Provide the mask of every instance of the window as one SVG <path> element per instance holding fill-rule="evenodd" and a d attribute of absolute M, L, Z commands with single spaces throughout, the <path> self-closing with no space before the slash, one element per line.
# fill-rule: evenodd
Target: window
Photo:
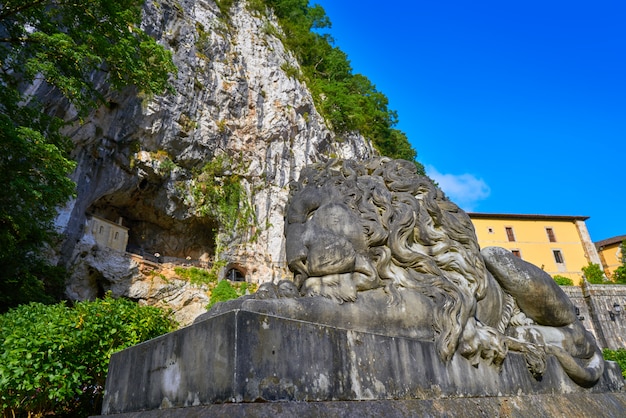
<path fill-rule="evenodd" d="M 104 227 L 101 225 L 99 228 L 99 234 L 103 234 Z"/>
<path fill-rule="evenodd" d="M 514 249 L 510 251 L 516 256 L 516 257 L 521 258 L 521 254 L 520 250 L 516 249 Z"/>
<path fill-rule="evenodd" d="M 553 250 L 553 253 L 555 261 L 558 264 L 563 264 L 564 262 L 562 254 L 560 250 Z"/>
<path fill-rule="evenodd" d="M 226 278 L 230 281 L 240 282 L 244 282 L 245 280 L 245 276 L 239 269 L 235 268 L 230 268 L 226 274 Z"/>
<path fill-rule="evenodd" d="M 488 229 L 488 233 L 491 234 L 495 233 L 494 232 L 493 228 L 489 227 Z"/>
<path fill-rule="evenodd" d="M 506 232 L 507 236 L 509 242 L 512 242 L 516 241 L 514 233 L 512 227 L 505 227 Z"/>
<path fill-rule="evenodd" d="M 119 232 L 116 231 L 114 235 L 114 240 L 117 240 L 119 235 Z"/>
<path fill-rule="evenodd" d="M 551 242 L 557 242 L 555 236 L 553 229 L 549 227 L 546 227 L 546 232 L 550 243 Z"/>

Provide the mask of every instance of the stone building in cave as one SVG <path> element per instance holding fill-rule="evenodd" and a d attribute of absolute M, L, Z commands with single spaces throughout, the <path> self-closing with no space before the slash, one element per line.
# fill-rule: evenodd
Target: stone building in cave
<path fill-rule="evenodd" d="M 128 242 L 129 230 L 130 229 L 122 225 L 122 218 L 120 217 L 117 223 L 108 220 L 94 215 L 92 215 L 88 220 L 86 232 L 91 234 L 99 245 L 116 250 L 120 252 L 125 252 Z"/>

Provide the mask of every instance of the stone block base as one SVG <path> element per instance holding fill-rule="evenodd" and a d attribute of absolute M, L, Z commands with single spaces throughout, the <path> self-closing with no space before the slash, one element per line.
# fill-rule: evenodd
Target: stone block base
<path fill-rule="evenodd" d="M 111 359 L 102 414 L 108 415 L 118 414 L 122 417 L 209 416 L 279 416 L 284 410 L 290 416 L 330 416 L 336 408 L 342 411 L 338 416 L 404 416 L 402 411 L 409 411 L 409 415 L 441 415 L 448 412 L 490 411 L 486 416 L 503 416 L 496 411 L 522 411 L 526 408 L 552 408 L 551 403 L 558 399 L 560 416 L 582 416 L 576 413 L 564 414 L 562 408 L 587 408 L 581 402 L 591 405 L 602 400 L 604 409 L 589 409 L 596 413 L 604 410 L 624 412 L 623 380 L 618 366 L 609 362 L 604 375 L 594 388 L 586 389 L 578 386 L 565 374 L 555 358 L 549 356 L 547 372 L 536 380 L 527 369 L 524 357 L 510 352 L 501 369 L 485 363 L 475 367 L 458 354 L 446 365 L 436 355 L 433 342 L 361 332 L 241 310 L 233 310 L 115 354 Z M 368 409 L 379 408 L 380 414 L 367 413 Z M 524 416 L 555 415 L 530 412 Z"/>
<path fill-rule="evenodd" d="M 541 417 L 573 417 L 622 418 L 626 413 L 626 393 L 586 393 L 565 395 L 535 395 L 504 397 L 448 398 L 428 400 L 387 400 L 365 401 L 244 403 L 213 405 L 135 412 L 95 417 L 94 418 L 230 418 L 236 417 L 259 418 L 310 418 L 327 417 L 360 418 L 455 417 L 471 418 L 476 417 L 510 417 L 514 418 Z"/>

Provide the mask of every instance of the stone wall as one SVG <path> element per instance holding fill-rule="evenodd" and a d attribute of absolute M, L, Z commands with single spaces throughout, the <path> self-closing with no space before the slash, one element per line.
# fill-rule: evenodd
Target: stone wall
<path fill-rule="evenodd" d="M 592 285 L 586 282 L 583 287 L 573 286 L 562 286 L 564 291 L 570 298 L 578 311 L 579 318 L 589 331 L 595 336 L 598 343 L 602 348 L 617 349 L 622 348 L 626 349 L 626 314 L 624 310 L 626 303 L 626 286 L 618 285 Z"/>

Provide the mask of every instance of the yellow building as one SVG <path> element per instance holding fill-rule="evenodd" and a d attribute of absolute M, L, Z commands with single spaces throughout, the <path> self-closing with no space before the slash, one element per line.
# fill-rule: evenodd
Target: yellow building
<path fill-rule="evenodd" d="M 573 280 L 574 284 L 578 284 L 582 278 L 581 268 L 585 266 L 590 262 L 602 265 L 600 258 L 590 237 L 585 222 L 589 217 L 579 216 L 504 214 L 468 213 L 474 225 L 480 247 L 496 246 L 508 249 L 521 258 L 541 268 L 552 276 L 559 275 L 567 277 Z"/>
<path fill-rule="evenodd" d="M 602 263 L 605 273 L 609 277 L 611 277 L 616 268 L 622 265 L 621 243 L 626 239 L 626 235 L 622 235 L 600 241 L 595 243 L 595 245 Z"/>

